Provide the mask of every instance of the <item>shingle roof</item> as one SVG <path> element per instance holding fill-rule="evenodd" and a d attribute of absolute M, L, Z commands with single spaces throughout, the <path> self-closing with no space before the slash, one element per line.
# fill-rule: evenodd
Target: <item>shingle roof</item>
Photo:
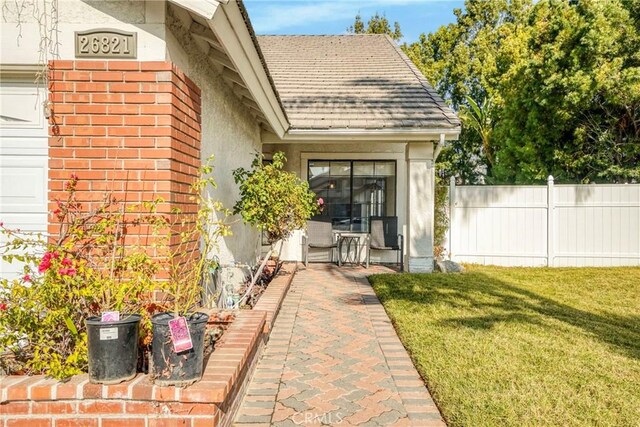
<path fill-rule="evenodd" d="M 459 119 L 437 94 L 417 68 L 389 37 L 382 35 L 337 35 L 333 36 L 258 36 L 257 39 L 287 115 L 293 129 L 332 129 L 443 128 L 450 129 L 460 127 Z"/>

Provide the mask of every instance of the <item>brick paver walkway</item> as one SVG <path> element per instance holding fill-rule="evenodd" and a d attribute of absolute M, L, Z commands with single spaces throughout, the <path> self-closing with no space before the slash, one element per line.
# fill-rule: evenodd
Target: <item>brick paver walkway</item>
<path fill-rule="evenodd" d="M 360 426 L 444 426 L 438 410 L 399 340 L 391 323 L 366 278 L 367 274 L 390 271 L 382 267 L 373 267 L 366 270 L 359 267 L 338 267 L 326 264 L 310 264 L 309 268 L 301 268 L 296 275 L 275 324 L 266 348 L 235 421 L 237 427 L 316 425 Z"/>

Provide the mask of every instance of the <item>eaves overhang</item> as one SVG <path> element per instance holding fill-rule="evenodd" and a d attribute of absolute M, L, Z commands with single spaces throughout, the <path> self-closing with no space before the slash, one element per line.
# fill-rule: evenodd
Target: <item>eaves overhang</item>
<path fill-rule="evenodd" d="M 279 137 L 284 137 L 289 125 L 286 115 L 260 53 L 258 44 L 247 20 L 248 18 L 241 2 L 234 0 L 168 0 L 190 14 L 192 21 L 187 24 L 191 35 L 202 42 L 208 59 L 218 68 L 223 78 L 242 101 L 259 123 L 263 124 L 263 130 L 271 131 Z"/>

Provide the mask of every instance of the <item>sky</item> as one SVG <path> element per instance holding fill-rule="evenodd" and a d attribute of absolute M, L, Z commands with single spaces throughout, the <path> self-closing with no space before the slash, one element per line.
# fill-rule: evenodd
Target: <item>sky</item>
<path fill-rule="evenodd" d="M 454 8 L 463 8 L 464 0 L 319 0 L 315 1 L 303 0 L 244 0 L 245 4 L 255 31 L 258 35 L 273 34 L 345 34 L 348 26 L 352 25 L 356 14 L 360 13 L 365 23 L 374 13 L 385 14 L 392 26 L 394 21 L 398 21 L 404 36 L 402 42 L 416 42 L 420 34 L 432 32 L 441 26 L 453 22 L 455 18 L 453 14 Z"/>

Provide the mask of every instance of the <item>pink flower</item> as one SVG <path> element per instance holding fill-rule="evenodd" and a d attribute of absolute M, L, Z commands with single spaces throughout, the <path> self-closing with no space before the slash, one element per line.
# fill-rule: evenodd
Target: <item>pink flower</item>
<path fill-rule="evenodd" d="M 1 220 L 0 223 L 0 228 L 4 227 L 4 224 Z"/>
<path fill-rule="evenodd" d="M 47 271 L 51 266 L 51 263 L 50 258 L 43 258 L 38 266 L 38 271 L 39 273 L 43 273 Z"/>
<path fill-rule="evenodd" d="M 65 189 L 71 191 L 71 190 L 75 190 L 75 186 L 76 186 L 78 180 L 78 176 L 74 173 L 72 173 L 70 177 L 70 180 L 66 182 L 65 187 Z"/>
<path fill-rule="evenodd" d="M 51 266 L 51 259 L 53 258 L 58 259 L 60 254 L 56 251 L 52 252 L 46 252 L 43 257 L 38 267 L 38 273 L 42 273 L 48 270 Z"/>
<path fill-rule="evenodd" d="M 62 276 L 68 275 L 69 276 L 74 276 L 76 273 L 76 269 L 72 268 L 60 268 L 58 271 L 58 273 Z"/>
<path fill-rule="evenodd" d="M 30 275 L 28 274 L 24 276 L 23 279 L 24 282 L 32 282 L 32 279 Z"/>
<path fill-rule="evenodd" d="M 319 206 L 323 206 L 324 205 L 324 201 L 323 198 L 318 198 L 317 203 Z"/>
<path fill-rule="evenodd" d="M 6 311 L 8 307 L 7 308 L 7 304 L 3 303 L 0 303 L 0 311 Z"/>
<path fill-rule="evenodd" d="M 61 262 L 62 265 L 65 266 L 70 267 L 74 264 L 73 263 L 69 258 L 64 258 Z"/>

